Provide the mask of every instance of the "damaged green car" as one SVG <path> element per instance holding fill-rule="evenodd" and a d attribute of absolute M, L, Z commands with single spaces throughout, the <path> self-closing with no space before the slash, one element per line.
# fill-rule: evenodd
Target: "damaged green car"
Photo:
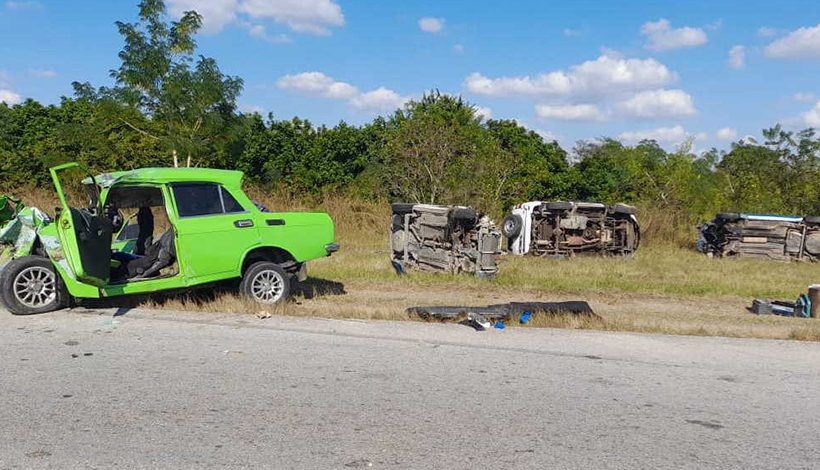
<path fill-rule="evenodd" d="M 75 162 L 50 168 L 60 204 L 53 219 L 39 209 L 26 207 L 11 198 L 0 198 L 0 295 L 3 305 L 14 314 L 30 314 L 51 311 L 69 305 L 72 299 L 99 298 L 183 289 L 229 280 L 238 280 L 240 293 L 262 304 L 278 304 L 289 297 L 292 279 L 305 280 L 307 261 L 328 256 L 338 250 L 331 218 L 325 213 L 291 212 L 272 212 L 250 200 L 241 188 L 243 173 L 236 171 L 193 168 L 149 168 L 92 176 Z"/>

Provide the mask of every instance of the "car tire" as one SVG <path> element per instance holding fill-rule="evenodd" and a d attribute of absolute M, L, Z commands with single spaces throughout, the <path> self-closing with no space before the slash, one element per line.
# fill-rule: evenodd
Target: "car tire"
<path fill-rule="evenodd" d="M 547 202 L 543 205 L 547 210 L 554 211 L 560 211 L 571 210 L 574 205 L 572 202 L 564 201 L 550 201 L 552 202 Z"/>
<path fill-rule="evenodd" d="M 740 220 L 741 217 L 739 213 L 731 212 L 723 212 L 717 214 L 716 219 L 719 219 L 725 222 L 734 222 Z"/>
<path fill-rule="evenodd" d="M 474 209 L 466 207 L 457 207 L 452 210 L 451 215 L 452 219 L 456 220 L 469 221 L 476 221 L 478 217 L 477 213 Z"/>
<path fill-rule="evenodd" d="M 503 235 L 508 239 L 511 239 L 519 235 L 521 231 L 523 225 L 523 221 L 520 215 L 516 214 L 508 214 L 504 219 L 501 226 Z"/>
<path fill-rule="evenodd" d="M 245 271 L 240 284 L 240 292 L 243 296 L 261 304 L 268 305 L 276 305 L 284 302 L 289 298 L 291 290 L 291 276 L 287 274 L 281 266 L 275 263 L 266 261 L 261 261 L 253 264 Z"/>
<path fill-rule="evenodd" d="M 402 215 L 407 214 L 413 212 L 413 207 L 416 205 L 412 203 L 392 203 L 391 207 L 393 214 L 397 214 Z"/>
<path fill-rule="evenodd" d="M 628 205 L 618 203 L 620 204 L 615 204 L 610 207 L 609 211 L 615 214 L 632 215 L 636 214 L 636 208 Z"/>
<path fill-rule="evenodd" d="M 806 216 L 805 218 L 804 216 L 804 221 L 806 224 L 815 225 L 820 225 L 820 216 Z"/>
<path fill-rule="evenodd" d="M 50 259 L 38 256 L 27 256 L 11 260 L 0 273 L 0 299 L 2 303 L 13 315 L 29 315 L 49 312 L 61 309 L 69 303 L 69 295 L 62 280 L 55 270 Z"/>

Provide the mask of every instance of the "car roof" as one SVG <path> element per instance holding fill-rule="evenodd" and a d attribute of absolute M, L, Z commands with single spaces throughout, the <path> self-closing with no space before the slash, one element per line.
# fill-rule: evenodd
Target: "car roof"
<path fill-rule="evenodd" d="M 230 187 L 239 187 L 244 174 L 240 171 L 204 168 L 188 168 L 158 167 L 156 168 L 143 168 L 125 171 L 113 172 L 100 174 L 95 178 L 97 183 L 104 188 L 108 188 L 116 184 L 125 183 L 164 183 L 199 182 L 218 183 Z"/>

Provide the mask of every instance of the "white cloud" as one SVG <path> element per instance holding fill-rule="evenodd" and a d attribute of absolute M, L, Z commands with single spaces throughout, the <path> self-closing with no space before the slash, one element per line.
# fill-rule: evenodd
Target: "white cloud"
<path fill-rule="evenodd" d="M 745 67 L 745 47 L 741 45 L 737 45 L 732 47 L 729 51 L 729 58 L 728 62 L 730 67 L 734 69 L 739 69 Z"/>
<path fill-rule="evenodd" d="M 778 34 L 778 30 L 774 28 L 764 26 L 759 28 L 758 27 L 757 34 L 759 37 L 770 37 L 774 36 Z"/>
<path fill-rule="evenodd" d="M 421 30 L 425 32 L 432 33 L 436 33 L 441 32 L 444 28 L 445 20 L 444 18 L 425 17 L 418 19 L 418 25 Z"/>
<path fill-rule="evenodd" d="M 661 19 L 657 21 L 644 23 L 641 28 L 641 34 L 647 37 L 648 41 L 645 47 L 652 50 L 658 51 L 681 48 L 700 46 L 706 44 L 708 40 L 707 35 L 703 29 L 690 27 L 672 28 L 669 21 L 665 19 Z"/>
<path fill-rule="evenodd" d="M 340 27 L 344 25 L 344 17 L 340 6 L 333 0 L 241 0 L 240 10 L 255 19 L 270 19 L 278 23 L 285 23 L 292 31 L 323 35 L 329 34 L 328 27 Z"/>
<path fill-rule="evenodd" d="M 634 91 L 659 87 L 674 81 L 677 77 L 667 67 L 654 59 L 626 59 L 605 53 L 598 58 L 571 67 L 568 71 L 561 70 L 530 76 L 489 78 L 479 73 L 472 73 L 464 80 L 464 85 L 469 91 L 477 94 L 493 96 L 557 96 L 566 97 L 611 95 L 626 91 Z"/>
<path fill-rule="evenodd" d="M 40 2 L 36 1 L 14 1 L 10 0 L 5 2 L 5 7 L 9 10 L 19 11 L 26 10 L 38 10 L 43 8 L 43 6 Z"/>
<path fill-rule="evenodd" d="M 452 46 L 452 51 L 457 54 L 462 54 L 464 51 L 464 46 L 461 44 L 456 44 Z"/>
<path fill-rule="evenodd" d="M 576 37 L 580 36 L 584 34 L 584 30 L 580 29 L 568 28 L 566 28 L 562 31 L 564 36 L 569 37 Z"/>
<path fill-rule="evenodd" d="M 356 87 L 344 82 L 337 81 L 323 73 L 314 71 L 301 73 L 294 75 L 286 75 L 279 79 L 277 83 L 279 88 L 299 91 L 305 93 L 333 99 L 349 99 L 358 95 L 359 91 Z"/>
<path fill-rule="evenodd" d="M 691 96 L 682 90 L 676 89 L 670 90 L 660 89 L 658 90 L 650 90 L 637 93 L 630 98 L 620 102 L 617 106 L 621 113 L 626 116 L 647 119 L 652 119 L 689 116 L 696 114 L 696 110 Z"/>
<path fill-rule="evenodd" d="M 277 81 L 277 85 L 280 89 L 291 90 L 314 96 L 345 101 L 356 109 L 365 110 L 389 111 L 398 108 L 408 101 L 409 97 L 402 96 L 392 90 L 382 87 L 366 92 L 362 92 L 356 87 L 345 82 L 338 81 L 320 72 L 315 71 L 283 76 Z"/>
<path fill-rule="evenodd" d="M 721 140 L 726 141 L 734 141 L 737 137 L 737 133 L 736 129 L 727 127 L 719 129 L 716 133 L 716 137 Z"/>
<path fill-rule="evenodd" d="M 57 74 L 54 70 L 48 69 L 32 69 L 28 71 L 30 75 L 35 77 L 42 78 L 53 78 L 57 76 Z"/>
<path fill-rule="evenodd" d="M 654 140 L 660 143 L 675 144 L 680 143 L 689 138 L 694 138 L 698 136 L 687 133 L 682 126 L 678 125 L 672 127 L 664 127 L 648 130 L 625 132 L 619 135 L 618 139 L 627 142 L 635 143 L 644 140 Z"/>
<path fill-rule="evenodd" d="M 18 94 L 10 90 L 6 89 L 0 89 L 0 102 L 4 102 L 8 105 L 12 105 L 20 103 L 22 101 L 22 97 Z"/>
<path fill-rule="evenodd" d="M 802 119 L 806 126 L 817 128 L 820 128 L 820 101 L 818 101 L 813 108 L 808 111 L 801 114 Z"/>
<path fill-rule="evenodd" d="M 540 118 L 544 119 L 568 121 L 600 121 L 606 118 L 605 114 L 599 110 L 597 106 L 590 104 L 562 105 L 554 105 L 538 104 L 535 108 L 536 115 Z"/>
<path fill-rule="evenodd" d="M 320 35 L 330 35 L 330 28 L 343 26 L 345 22 L 341 7 L 333 0 L 211 0 L 207 1 L 197 0 L 168 0 L 169 8 L 172 15 L 179 17 L 184 11 L 195 10 L 203 16 L 203 31 L 207 33 L 217 33 L 230 24 L 255 22 L 268 20 L 281 24 L 296 32 Z M 255 24 L 248 31 L 264 38 Z"/>
<path fill-rule="evenodd" d="M 792 97 L 795 101 L 799 102 L 804 103 L 814 102 L 817 98 L 816 94 L 809 92 L 797 92 Z"/>
<path fill-rule="evenodd" d="M 475 114 L 477 117 L 481 117 L 482 119 L 487 120 L 492 119 L 492 110 L 488 107 L 478 106 L 474 106 Z"/>
<path fill-rule="evenodd" d="M 401 107 L 404 103 L 408 101 L 409 97 L 403 97 L 394 91 L 383 87 L 377 89 L 359 94 L 350 99 L 350 103 L 353 107 L 362 110 L 391 111 Z"/>
<path fill-rule="evenodd" d="M 181 17 L 184 12 L 193 10 L 198 12 L 203 17 L 203 31 L 207 33 L 215 33 L 220 31 L 227 25 L 237 21 L 237 11 L 239 4 L 239 0 L 212 0 L 208 1 L 194 0 L 168 0 L 170 14 L 176 17 Z"/>
<path fill-rule="evenodd" d="M 820 24 L 813 27 L 803 27 L 789 33 L 785 36 L 779 39 L 774 41 L 765 47 L 764 51 L 767 56 L 773 58 L 820 58 Z"/>

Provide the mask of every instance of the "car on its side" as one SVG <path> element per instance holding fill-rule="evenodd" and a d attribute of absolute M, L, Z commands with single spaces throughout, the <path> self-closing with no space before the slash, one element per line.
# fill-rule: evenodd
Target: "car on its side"
<path fill-rule="evenodd" d="M 638 249 L 640 242 L 640 228 L 636 215 L 636 208 L 625 204 L 606 205 L 601 203 L 564 201 L 532 201 L 517 205 L 502 222 L 502 232 L 507 239 L 509 252 L 516 255 L 553 256 L 559 257 L 586 254 L 631 255 Z"/>
<path fill-rule="evenodd" d="M 500 254 L 500 234 L 489 217 L 470 207 L 404 203 L 392 204 L 390 239 L 391 263 L 398 273 L 403 274 L 409 269 L 454 273 L 470 273 L 482 278 L 492 278 L 498 273 L 497 258 Z"/>
<path fill-rule="evenodd" d="M 712 221 L 699 226 L 700 238 L 697 243 L 698 250 L 710 256 L 721 257 L 736 257 L 769 259 L 786 261 L 791 260 L 808 260 L 812 261 L 820 259 L 820 216 L 789 216 L 783 215 L 727 212 L 719 213 Z"/>
<path fill-rule="evenodd" d="M 291 212 L 270 212 L 251 201 L 241 189 L 243 174 L 239 171 L 193 168 L 147 168 L 110 173 L 94 177 L 75 162 L 50 168 L 60 205 L 53 220 L 36 208 L 25 209 L 0 230 L 0 243 L 5 243 L 7 249 L 0 252 L 8 262 L 0 274 L 0 299 L 13 314 L 28 314 L 46 312 L 66 306 L 73 299 L 101 298 L 190 288 L 227 280 L 238 280 L 241 294 L 262 304 L 278 304 L 289 297 L 292 279 L 305 280 L 307 261 L 328 256 L 338 250 L 331 218 L 325 213 Z M 79 179 L 67 180 L 68 173 L 79 173 Z"/>

